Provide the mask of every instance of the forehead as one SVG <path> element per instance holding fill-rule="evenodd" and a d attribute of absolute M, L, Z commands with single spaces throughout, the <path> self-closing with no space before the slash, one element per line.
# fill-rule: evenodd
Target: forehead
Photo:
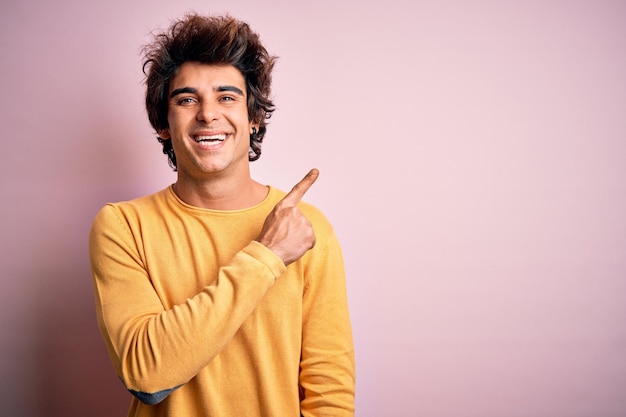
<path fill-rule="evenodd" d="M 170 92 L 174 89 L 184 87 L 192 87 L 198 89 L 208 88 L 213 89 L 218 86 L 222 86 L 229 85 L 238 87 L 245 92 L 245 81 L 243 76 L 239 70 L 232 65 L 223 65 L 205 64 L 197 62 L 185 62 L 180 67 L 170 83 Z"/>

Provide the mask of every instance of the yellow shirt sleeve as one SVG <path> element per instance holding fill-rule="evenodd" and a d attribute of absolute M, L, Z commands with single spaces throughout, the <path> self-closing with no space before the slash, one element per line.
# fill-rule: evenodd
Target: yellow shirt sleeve
<path fill-rule="evenodd" d="M 309 253 L 305 262 L 309 267 L 305 272 L 306 282 L 303 297 L 303 331 L 300 383 L 303 395 L 301 403 L 301 412 L 304 417 L 331 416 L 341 416 L 350 417 L 354 415 L 355 379 L 355 360 L 347 297 L 345 274 L 342 252 L 338 241 L 327 222 L 316 222 L 314 213 L 308 213 L 315 224 L 321 224 L 330 230 L 324 231 L 316 231 L 316 235 L 326 237 L 316 243 L 315 250 Z"/>

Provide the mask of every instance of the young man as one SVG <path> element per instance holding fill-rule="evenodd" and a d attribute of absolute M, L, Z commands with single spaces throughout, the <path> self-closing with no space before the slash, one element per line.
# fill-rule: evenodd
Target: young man
<path fill-rule="evenodd" d="M 275 107 L 269 97 L 274 60 L 246 24 L 228 17 L 205 17 L 189 15 L 155 37 L 145 50 L 146 102 L 149 118 L 178 177 L 173 185 L 153 195 L 126 202 L 106 205 L 96 216 L 89 239 L 98 322 L 117 374 L 133 396 L 129 416 L 218 416 L 223 417 L 354 416 L 354 357 L 341 250 L 330 224 L 318 210 L 300 200 L 319 175 L 314 169 L 288 193 L 257 183 L 250 177 L 249 162 L 259 158 L 267 121 Z"/>

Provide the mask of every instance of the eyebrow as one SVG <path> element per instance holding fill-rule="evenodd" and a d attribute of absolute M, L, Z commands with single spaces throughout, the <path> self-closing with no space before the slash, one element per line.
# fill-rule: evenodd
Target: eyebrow
<path fill-rule="evenodd" d="M 224 86 L 219 86 L 214 90 L 217 92 L 224 92 L 229 91 L 227 92 L 232 92 L 243 97 L 244 95 L 243 91 L 237 87 L 233 86 L 226 85 Z"/>
<path fill-rule="evenodd" d="M 176 96 L 176 95 L 190 93 L 195 94 L 197 93 L 197 89 L 190 87 L 181 87 L 183 88 L 178 88 L 173 90 L 170 95 L 170 98 L 172 98 Z"/>
<path fill-rule="evenodd" d="M 243 91 L 238 87 L 227 85 L 223 86 L 219 86 L 215 88 L 214 87 L 214 91 L 219 92 L 232 92 L 243 97 L 244 95 Z M 184 87 L 178 88 L 173 90 L 170 95 L 170 99 L 178 95 L 183 94 L 191 93 L 192 94 L 198 94 L 198 89 L 191 87 Z"/>

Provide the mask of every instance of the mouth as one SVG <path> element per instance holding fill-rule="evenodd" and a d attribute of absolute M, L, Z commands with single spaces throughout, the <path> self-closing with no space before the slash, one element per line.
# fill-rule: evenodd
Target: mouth
<path fill-rule="evenodd" d="M 197 143 L 214 144 L 220 143 L 226 140 L 227 136 L 226 134 L 217 134 L 213 135 L 199 135 L 193 136 L 193 138 Z"/>

